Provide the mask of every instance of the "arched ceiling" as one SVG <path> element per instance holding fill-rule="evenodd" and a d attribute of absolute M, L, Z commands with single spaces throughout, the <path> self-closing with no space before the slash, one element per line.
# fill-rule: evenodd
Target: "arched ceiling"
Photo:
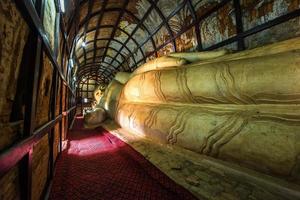
<path fill-rule="evenodd" d="M 176 50 L 174 35 L 174 31 L 170 24 L 172 21 L 169 16 L 190 4 L 190 9 L 192 9 L 192 1 L 184 0 L 167 1 L 161 0 L 81 0 L 75 9 L 74 17 L 77 18 L 76 34 L 73 44 L 73 57 L 76 62 L 78 67 L 76 76 L 78 81 L 85 77 L 95 76 L 107 83 L 111 80 L 118 71 L 132 71 L 138 66 L 146 62 L 148 55 L 156 56 L 157 45 L 162 45 L 157 40 L 157 35 L 164 35 L 163 41 L 167 41 L 173 38 L 170 44 L 173 51 Z M 193 11 L 186 8 L 188 13 L 193 13 Z M 165 7 L 162 12 L 160 8 Z"/>
<path fill-rule="evenodd" d="M 186 51 L 200 51 L 224 48 L 235 50 L 242 50 L 246 48 L 254 47 L 265 44 L 270 32 L 265 30 L 269 28 L 280 29 L 278 25 L 298 16 L 298 4 L 291 6 L 282 3 L 279 13 L 276 1 L 269 1 L 265 4 L 245 0 L 241 1 L 235 0 L 60 0 L 65 2 L 66 11 L 63 17 L 63 30 L 67 44 L 64 50 L 68 55 L 71 49 L 71 59 L 68 63 L 64 58 L 64 65 L 70 67 L 77 83 L 88 77 L 96 79 L 100 83 L 108 84 L 118 71 L 132 71 L 148 60 L 175 51 L 181 52 Z M 76 63 L 75 68 L 70 63 Z"/>

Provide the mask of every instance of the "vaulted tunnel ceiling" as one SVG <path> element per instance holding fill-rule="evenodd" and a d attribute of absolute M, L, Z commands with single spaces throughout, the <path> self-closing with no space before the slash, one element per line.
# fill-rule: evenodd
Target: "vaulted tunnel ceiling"
<path fill-rule="evenodd" d="M 195 15 L 193 8 L 195 1 L 189 0 L 177 0 L 173 1 L 159 0 L 81 0 L 75 9 L 74 16 L 77 20 L 76 36 L 73 45 L 73 57 L 76 62 L 78 67 L 76 76 L 79 81 L 91 77 L 99 83 L 108 83 L 118 71 L 132 71 L 138 66 L 146 62 L 147 58 L 157 56 L 158 48 L 166 42 L 170 43 L 172 51 L 176 51 L 175 39 L 174 36 L 182 27 L 177 27 L 191 23 Z M 188 18 L 188 23 L 185 22 Z M 186 16 L 179 16 L 182 14 Z"/>

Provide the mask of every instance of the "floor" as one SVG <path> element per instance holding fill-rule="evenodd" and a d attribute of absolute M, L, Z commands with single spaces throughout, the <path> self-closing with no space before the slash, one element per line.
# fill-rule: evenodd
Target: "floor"
<path fill-rule="evenodd" d="M 192 194 L 182 187 L 177 184 L 153 165 L 140 154 L 123 141 L 102 128 L 91 129 L 89 130 L 83 129 L 83 121 L 82 117 L 77 117 L 74 124 L 73 128 L 69 133 L 68 143 L 67 147 L 57 161 L 56 170 L 51 190 L 49 199 L 70 199 L 74 200 L 79 199 L 101 199 L 108 200 L 120 199 L 124 200 L 145 199 L 161 200 L 168 199 L 196 199 Z"/>

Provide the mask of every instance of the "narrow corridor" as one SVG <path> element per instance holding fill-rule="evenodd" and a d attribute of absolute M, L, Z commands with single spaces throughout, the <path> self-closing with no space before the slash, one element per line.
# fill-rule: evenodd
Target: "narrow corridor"
<path fill-rule="evenodd" d="M 0 200 L 66 200 L 94 199 L 112 200 L 116 199 L 141 200 L 147 199 L 160 200 L 172 199 L 229 200 L 300 200 L 300 0 L 0 0 Z"/>
<path fill-rule="evenodd" d="M 56 200 L 69 199 L 102 199 L 109 200 L 120 199 L 124 200 L 145 199 L 195 199 L 190 193 L 170 179 L 131 147 L 104 129 L 100 128 L 85 130 L 83 128 L 83 117 L 77 117 L 74 124 L 73 129 L 70 130 L 67 148 L 63 152 L 57 162 L 54 179 L 50 195 L 50 199 Z"/>

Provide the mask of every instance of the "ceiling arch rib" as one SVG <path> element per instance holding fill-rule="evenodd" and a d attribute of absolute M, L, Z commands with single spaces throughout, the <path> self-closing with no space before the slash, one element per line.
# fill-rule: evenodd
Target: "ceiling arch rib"
<path fill-rule="evenodd" d="M 80 66 L 78 69 L 78 71 L 79 71 L 89 65 L 99 65 L 104 64 L 106 65 L 111 69 L 120 71 L 120 66 L 124 64 L 116 60 L 116 62 L 118 62 L 119 66 L 115 67 L 110 64 L 111 63 L 104 60 L 105 61 L 101 61 L 103 57 L 104 56 L 100 56 L 95 58 L 97 59 L 94 63 L 92 59 L 92 58 L 85 60 L 88 62 L 86 63 L 85 64 Z M 107 55 L 106 55 L 105 57 L 110 59 L 111 61 L 112 57 Z M 122 67 L 126 70 L 123 66 Z M 97 61 L 98 60 L 100 61 Z M 92 62 L 89 62 L 90 61 Z"/>
<path fill-rule="evenodd" d="M 93 7 L 94 1 L 87 1 L 89 2 L 88 5 L 88 15 L 90 15 L 92 7 Z M 86 38 L 85 39 L 86 35 L 86 32 L 88 27 L 88 23 L 86 23 L 84 27 L 84 37 L 83 41 L 85 42 Z M 86 54 L 85 49 L 83 49 L 84 53 L 85 60 L 84 58 L 85 61 L 86 59 Z"/>
<path fill-rule="evenodd" d="M 126 37 L 130 39 L 134 42 L 135 46 L 136 46 L 134 50 L 137 48 L 142 52 L 143 52 L 141 48 L 141 44 L 140 46 L 137 41 L 133 38 L 132 39 L 132 35 L 128 33 L 128 32 L 124 30 L 119 27 L 116 27 L 112 25 L 102 25 L 98 27 L 100 29 L 107 28 L 111 28 L 116 29 L 120 31 L 126 35 Z M 87 41 L 86 41 L 81 38 L 85 38 L 86 37 L 83 32 L 79 37 L 78 40 L 78 44 L 77 46 L 76 44 L 76 49 L 80 48 L 85 48 L 81 45 L 83 41 L 85 41 L 85 44 L 87 44 Z M 87 31 L 86 34 L 93 33 L 91 32 L 96 32 L 97 28 L 94 28 L 92 29 Z M 126 46 L 127 43 L 123 43 L 122 46 Z M 146 59 L 144 54 L 141 55 L 143 55 L 143 59 L 145 60 Z M 120 50 L 120 52 L 122 51 L 124 47 Z M 129 48 L 128 46 L 127 49 Z M 78 48 L 77 47 L 78 45 Z"/>
<path fill-rule="evenodd" d="M 135 43 L 137 47 L 140 46 L 134 39 L 133 37 L 132 39 Z M 141 54 L 143 55 L 143 58 L 145 61 L 145 57 L 143 53 L 143 50 L 140 49 Z M 92 17 L 91 14 L 88 14 L 87 17 L 89 19 Z M 111 61 L 111 63 L 115 62 L 113 61 L 117 59 L 115 58 L 119 55 L 114 56 L 116 57 Z M 127 12 L 126 11 L 125 9 L 120 9 L 123 10 L 123 13 Z M 103 28 L 101 27 L 97 27 L 96 29 L 98 30 L 99 28 Z M 125 33 L 129 38 L 130 36 L 130 35 Z M 86 38 L 86 35 L 84 35 L 84 38 Z M 135 64 L 136 66 L 136 62 L 134 59 Z M 119 17 L 121 20 L 121 15 Z M 124 32 L 124 30 L 123 31 L 122 29 L 120 30 Z M 128 11 L 128 13 L 132 13 L 130 12 Z M 126 47 L 122 47 L 120 48 L 124 48 Z M 122 7 L 124 8 L 127 6 Z M 133 14 L 130 15 L 134 16 Z M 89 31 L 84 32 L 86 33 Z M 79 38 L 82 37 L 81 35 Z M 104 7 L 101 8 L 104 9 Z M 149 32 L 148 29 L 147 32 Z M 128 48 L 127 48 L 125 49 L 130 49 Z M 116 9 L 115 7 L 114 9 Z M 89 21 L 85 21 L 87 22 Z M 88 23 L 84 23 L 86 24 Z M 119 28 L 118 26 L 117 28 Z M 125 3 L 124 4 L 125 6 Z"/>
<path fill-rule="evenodd" d="M 94 69 L 90 69 L 83 72 L 78 75 L 78 80 L 80 80 L 87 76 L 89 76 L 91 74 L 103 77 L 100 79 L 105 80 L 106 84 L 107 83 L 113 78 L 113 75 L 109 74 L 106 74 L 105 78 L 104 76 L 101 76 L 101 73 L 105 70 L 102 68 L 92 68 Z"/>
<path fill-rule="evenodd" d="M 140 64 L 146 62 L 146 57 L 154 53 L 157 57 L 157 46 L 161 46 L 156 42 L 158 33 L 163 28 L 167 36 L 171 40 L 170 47 L 176 50 L 175 36 L 168 22 L 171 16 L 165 14 L 160 8 L 157 0 L 103 0 L 99 1 L 93 0 L 83 0 L 79 3 L 77 27 L 72 46 L 72 51 L 77 63 L 79 67 L 77 71 L 78 75 L 85 76 L 89 73 L 94 76 L 105 76 L 110 78 L 118 71 L 132 71 Z M 152 27 L 149 22 L 149 18 L 153 17 L 153 12 L 159 23 Z M 182 5 L 186 5 L 187 0 L 178 0 Z M 179 6 L 174 13 L 182 8 Z"/>
<path fill-rule="evenodd" d="M 123 46 L 123 43 L 120 41 L 114 38 L 112 38 L 111 41 L 114 42 L 118 43 L 120 46 Z M 97 44 L 98 41 L 107 41 L 110 39 L 108 38 L 100 38 L 95 40 L 96 43 Z M 134 53 L 130 50 L 132 49 L 130 49 L 126 46 L 123 47 L 130 53 Z M 88 45 L 90 45 L 88 44 L 95 42 L 93 41 L 89 41 L 85 44 Z M 96 48 L 98 47 L 102 47 L 97 45 L 95 46 L 98 46 Z"/>
<path fill-rule="evenodd" d="M 93 52 L 96 52 L 97 50 L 108 49 L 117 53 L 118 51 L 118 50 L 112 47 L 98 47 L 95 49 L 90 49 L 86 51 L 86 54 Z M 81 55 L 77 55 L 77 56 L 79 60 L 83 57 L 85 56 L 82 53 Z M 126 55 L 123 55 L 122 53 L 120 54 L 124 61 L 125 61 L 126 57 Z M 107 52 L 105 53 L 104 51 L 103 55 L 98 55 L 101 56 L 105 57 L 107 56 L 103 56 L 107 54 Z M 95 62 L 95 55 L 93 58 L 93 62 Z M 109 57 L 113 58 L 112 56 Z M 115 60 L 118 61 L 120 63 L 117 59 Z M 88 60 L 88 59 L 89 58 L 85 59 Z M 104 63 L 104 60 L 103 61 Z"/>
<path fill-rule="evenodd" d="M 187 0 L 183 1 L 180 5 L 179 3 L 178 7 L 171 12 L 168 17 L 164 18 L 166 22 L 170 20 L 174 14 L 178 12 L 179 10 L 183 8 Z M 155 34 L 157 34 L 161 28 L 166 24 L 163 23 L 162 23 L 151 33 L 149 38 L 153 38 Z M 175 47 L 174 50 L 175 52 L 176 48 L 175 45 L 176 47 L 175 41 L 176 40 L 172 39 L 173 46 Z M 146 41 L 144 41 L 141 45 L 141 46 L 145 45 L 148 41 L 147 39 Z M 129 57 L 133 56 L 134 52 L 131 56 L 130 54 Z M 174 38 L 174 36 L 173 36 L 170 38 Z M 157 47 L 158 49 L 161 47 Z M 147 14 L 148 13 L 144 14 L 147 15 Z M 169 23 L 165 23 L 167 24 Z"/>
<path fill-rule="evenodd" d="M 151 0 L 150 6 L 144 15 L 141 19 L 137 24 L 136 26 L 130 35 L 124 43 L 124 46 L 127 45 L 127 44 L 132 37 L 142 25 L 146 19 L 150 14 L 152 11 L 154 7 L 153 3 Z M 122 48 L 120 51 L 121 53 Z M 118 56 L 117 54 L 116 56 Z"/>
<path fill-rule="evenodd" d="M 98 48 L 96 46 L 96 40 L 99 33 L 99 27 L 103 18 L 105 12 L 104 11 L 105 8 L 108 2 L 108 0 L 105 0 L 104 3 L 104 4 L 101 9 L 98 20 L 97 25 L 98 28 L 97 28 L 94 38 L 94 49 Z M 96 53 L 96 49 L 94 52 L 94 54 L 93 61 L 95 62 Z"/>
<path fill-rule="evenodd" d="M 165 17 L 161 11 L 157 6 L 156 3 L 152 3 L 152 4 L 154 7 L 154 8 L 161 18 L 165 24 L 167 28 L 168 33 L 171 37 L 172 38 L 174 37 L 173 33 L 168 23 L 167 22 L 166 18 Z M 173 46 L 175 52 L 176 50 L 176 45 L 175 40 L 171 41 L 173 42 Z M 154 0 L 149 0 L 152 1 Z"/>
<path fill-rule="evenodd" d="M 78 71 L 83 70 L 83 69 L 92 65 L 98 66 L 102 65 L 106 67 L 107 67 L 111 66 L 108 64 L 110 63 L 106 61 L 102 62 L 101 61 L 102 57 L 99 57 L 98 62 L 97 61 L 95 62 L 91 62 L 81 66 L 82 67 L 78 68 Z M 119 68 L 114 68 L 112 65 L 111 68 L 112 70 L 116 70 L 120 71 Z M 97 57 L 96 58 L 97 60 Z"/>
<path fill-rule="evenodd" d="M 101 73 L 102 71 L 98 69 L 96 72 L 96 70 L 91 72 L 87 72 L 84 74 L 80 75 L 78 80 L 82 80 L 86 79 L 87 76 L 97 77 L 97 78 L 99 81 L 99 83 L 103 83 L 108 84 L 112 79 L 113 78 L 109 78 L 101 76 Z"/>
<path fill-rule="evenodd" d="M 81 29 L 84 24 L 88 22 L 91 18 L 97 15 L 101 14 L 101 12 L 106 12 L 119 11 L 119 12 L 123 9 L 117 8 L 110 8 L 102 10 L 92 13 L 89 18 L 87 16 L 79 26 L 79 29 Z M 136 16 L 130 11 L 126 9 L 124 9 L 124 12 L 130 16 L 133 20 L 133 22 L 138 24 L 140 20 L 137 16 Z M 148 28 L 142 23 L 140 25 L 142 29 L 146 31 L 147 35 L 149 35 L 151 34 Z M 154 37 L 150 37 L 151 42 L 154 48 L 155 49 L 156 49 L 156 45 L 153 38 Z M 97 26 L 98 27 L 100 24 L 97 25 Z"/>
<path fill-rule="evenodd" d="M 83 70 L 78 74 L 79 76 L 87 73 L 90 72 L 100 71 L 102 72 L 107 68 L 104 66 L 90 66 L 88 67 Z M 117 70 L 113 70 L 113 73 L 111 73 L 111 74 L 107 72 L 108 73 L 104 74 L 109 76 L 109 78 L 113 78 L 112 74 L 114 73 L 118 71 Z"/>
<path fill-rule="evenodd" d="M 97 85 L 103 84 L 107 84 L 108 83 L 104 80 L 98 75 L 92 74 L 88 74 L 90 75 L 86 76 L 79 81 L 78 84 L 79 89 L 83 88 L 79 86 L 86 83 L 89 78 L 89 80 L 93 80 L 95 81 Z"/>
<path fill-rule="evenodd" d="M 101 76 L 101 72 L 104 70 L 101 71 L 100 69 L 96 69 L 98 70 L 95 70 L 91 72 L 86 72 L 86 73 L 79 76 L 79 80 L 85 79 L 85 77 L 92 75 L 93 77 L 97 77 L 100 82 L 101 80 L 101 83 L 108 83 L 113 79 L 109 77 L 109 78 L 107 77 L 103 78 L 105 77 Z"/>
<path fill-rule="evenodd" d="M 115 28 L 114 28 L 112 33 L 111 34 L 110 39 L 107 44 L 105 51 L 105 54 L 107 54 L 107 51 L 109 46 L 111 42 L 111 38 L 114 38 L 117 30 L 116 26 L 117 27 L 119 27 L 119 22 L 120 24 L 121 19 L 123 16 L 125 12 L 125 10 L 129 2 L 129 0 L 125 0 L 123 6 L 122 5 L 122 10 L 119 14 L 119 16 L 115 24 Z M 104 61 L 104 57 L 103 60 L 101 61 Z"/>
<path fill-rule="evenodd" d="M 104 53 L 99 53 L 99 55 L 95 57 L 95 62 L 93 56 L 87 57 L 86 62 L 84 62 L 82 61 L 84 56 L 82 55 L 77 59 L 79 59 L 78 64 L 79 67 L 85 66 L 86 64 L 93 63 L 97 63 L 101 62 L 99 59 L 105 57 L 103 58 L 107 58 L 107 60 L 111 60 L 113 59 L 112 55 L 106 54 L 105 56 Z M 115 66 L 114 64 L 112 65 L 114 68 L 118 68 L 120 71 L 122 67 L 122 70 L 126 71 L 129 66 L 129 64 L 127 60 L 126 61 L 126 56 L 125 56 L 122 54 L 120 54 L 120 58 L 114 60 L 114 63 L 117 63 L 122 66 Z M 109 46 L 110 54 L 111 54 L 114 52 L 115 55 L 117 52 L 117 50 L 110 47 Z M 96 51 L 99 49 L 102 50 L 105 48 L 103 47 L 99 48 L 97 48 Z M 92 50 L 91 50 L 87 52 L 88 54 L 94 51 Z M 102 61 L 102 62 L 106 62 L 104 61 L 106 60 Z M 92 62 L 87 62 L 90 61 Z M 109 62 L 108 64 L 110 64 Z"/>
<path fill-rule="evenodd" d="M 106 70 L 109 65 L 110 64 L 104 63 L 100 63 L 96 64 L 89 64 L 79 70 L 78 71 L 77 75 L 79 75 L 83 73 L 90 71 L 88 70 L 101 69 Z M 105 71 L 105 73 L 104 71 L 105 75 L 110 75 L 114 74 L 120 70 L 113 68 L 111 68 L 110 71 Z"/>
<path fill-rule="evenodd" d="M 133 42 L 135 47 L 134 47 L 133 51 L 135 51 L 137 47 L 138 48 L 139 48 L 140 53 L 141 51 L 142 59 L 145 60 L 146 60 L 146 58 L 141 47 L 135 39 L 132 39 L 132 43 Z M 124 30 L 118 27 L 117 26 L 117 30 L 118 30 L 125 34 L 127 38 L 131 35 Z M 81 43 L 83 42 L 78 42 L 78 46 L 77 44 L 76 47 L 77 52 L 80 48 L 85 48 L 85 52 L 87 48 L 86 47 L 82 47 Z M 112 28 L 115 26 L 109 25 L 103 25 L 98 28 Z M 120 50 L 119 51 L 120 53 L 123 49 L 123 48 L 127 49 L 127 50 L 131 48 L 129 47 L 128 47 L 122 43 L 122 46 Z M 92 30 L 87 31 L 87 33 L 95 32 L 96 29 L 92 29 Z M 85 41 L 86 46 L 92 42 L 90 41 L 86 42 Z M 133 58 L 133 59 L 135 66 L 137 62 L 136 61 L 134 57 Z M 83 38 L 84 36 L 85 35 L 80 35 L 80 38 Z M 81 39 L 81 41 L 83 41 L 83 39 Z M 101 39 L 103 38 L 98 38 Z M 113 39 L 116 40 L 118 39 Z M 80 39 L 78 40 L 79 41 Z"/>
<path fill-rule="evenodd" d="M 92 68 L 94 69 L 90 69 L 83 72 L 78 75 L 78 80 L 81 80 L 87 76 L 91 75 L 92 74 L 94 76 L 98 76 L 102 78 L 98 80 L 103 80 L 104 83 L 109 83 L 113 78 L 113 74 L 105 74 L 105 76 L 101 76 L 101 73 L 106 69 L 100 68 Z"/>

